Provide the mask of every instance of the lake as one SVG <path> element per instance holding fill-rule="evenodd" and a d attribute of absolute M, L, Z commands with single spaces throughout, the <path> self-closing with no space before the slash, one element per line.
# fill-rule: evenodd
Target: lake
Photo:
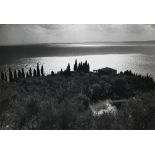
<path fill-rule="evenodd" d="M 132 70 L 133 72 L 140 73 L 144 75 L 149 74 L 153 77 L 155 78 L 155 55 L 134 54 L 106 54 L 104 55 L 93 55 L 77 56 L 57 57 L 44 57 L 28 58 L 24 58 L 15 60 L 11 63 L 9 64 L 5 64 L 0 66 L 0 70 L 8 70 L 9 67 L 13 69 L 19 69 L 23 68 L 27 71 L 30 67 L 35 68 L 38 62 L 41 66 L 43 63 L 44 67 L 44 70 L 46 74 L 50 74 L 52 70 L 53 71 L 56 72 L 61 70 L 61 68 L 64 70 L 69 62 L 71 66 L 71 69 L 73 69 L 73 65 L 76 58 L 78 62 L 87 60 L 89 62 L 90 66 L 90 70 L 92 71 L 95 69 L 97 69 L 105 67 L 110 67 L 116 69 L 117 69 L 118 72 L 128 70 Z"/>
<path fill-rule="evenodd" d="M 23 68 L 27 71 L 30 67 L 32 68 L 36 68 L 36 64 L 39 63 L 40 65 L 44 65 L 44 70 L 46 75 L 51 73 L 51 71 L 57 72 L 61 70 L 61 68 L 64 70 L 69 62 L 71 66 L 71 69 L 73 69 L 73 65 L 75 61 L 76 58 L 78 62 L 84 61 L 83 62 L 87 60 L 89 62 L 90 66 L 90 70 L 92 71 L 95 69 L 97 69 L 105 67 L 110 67 L 116 69 L 117 69 L 118 72 L 127 70 L 131 70 L 136 73 L 139 73 L 144 75 L 148 74 L 155 78 L 155 46 L 153 45 L 135 45 L 130 46 L 128 45 L 116 45 L 105 45 L 101 47 L 96 45 L 95 48 L 90 45 L 84 47 L 76 45 L 76 48 L 72 46 L 73 47 L 66 48 L 68 47 L 63 48 L 61 44 L 61 47 L 55 48 L 51 48 L 51 51 L 55 49 L 55 53 L 58 53 L 58 55 L 43 56 L 35 56 L 27 58 L 22 58 L 14 59 L 9 63 L 4 63 L 0 65 L 0 70 L 7 71 L 9 67 L 13 69 L 19 69 Z M 61 56 L 59 53 L 63 53 L 63 50 L 67 51 L 68 50 L 73 51 L 72 56 L 66 55 Z M 85 55 L 79 55 L 78 51 L 82 52 L 85 51 Z M 44 51 L 41 52 L 44 53 Z"/>

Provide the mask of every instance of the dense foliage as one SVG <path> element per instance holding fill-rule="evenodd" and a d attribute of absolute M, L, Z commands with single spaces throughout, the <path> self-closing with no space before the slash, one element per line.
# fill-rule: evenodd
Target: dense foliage
<path fill-rule="evenodd" d="M 39 64 L 34 71 L 30 68 L 27 76 L 23 75 L 24 70 L 15 72 L 13 77 L 10 69 L 10 82 L 5 81 L 5 73 L 1 73 L 0 88 L 0 129 L 100 129 L 155 129 L 155 90 L 154 92 L 155 84 L 151 77 L 138 75 L 134 74 L 130 71 L 114 75 L 101 75 L 91 72 L 77 70 L 77 64 L 73 67 L 77 71 L 72 72 L 68 63 L 66 70 L 56 74 L 52 73 L 51 75 L 45 76 L 44 74 L 43 65 L 39 70 Z M 116 114 L 108 113 L 95 117 L 90 109 L 90 105 L 96 104 L 99 100 L 111 99 L 113 100 L 122 99 L 126 99 L 129 101 L 120 105 Z"/>

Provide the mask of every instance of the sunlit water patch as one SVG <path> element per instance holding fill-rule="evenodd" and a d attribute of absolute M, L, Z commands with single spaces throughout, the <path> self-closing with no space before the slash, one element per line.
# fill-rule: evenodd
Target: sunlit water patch
<path fill-rule="evenodd" d="M 133 54 L 110 54 L 106 55 L 95 55 L 77 56 L 57 57 L 45 57 L 27 58 L 15 60 L 12 63 L 3 65 L 0 66 L 0 70 L 2 70 L 7 71 L 9 67 L 13 69 L 19 69 L 24 68 L 26 72 L 30 67 L 32 68 L 36 68 L 36 64 L 39 63 L 40 65 L 44 65 L 44 68 L 46 75 L 51 73 L 51 71 L 57 72 L 61 70 L 61 67 L 63 70 L 66 69 L 67 64 L 70 63 L 72 70 L 76 58 L 78 62 L 83 62 L 87 60 L 89 62 L 90 66 L 90 70 L 93 71 L 93 70 L 105 67 L 110 67 L 116 69 L 117 69 L 118 72 L 128 70 L 132 70 L 133 72 L 140 73 L 144 75 L 149 74 L 153 77 L 155 78 L 155 55 Z"/>

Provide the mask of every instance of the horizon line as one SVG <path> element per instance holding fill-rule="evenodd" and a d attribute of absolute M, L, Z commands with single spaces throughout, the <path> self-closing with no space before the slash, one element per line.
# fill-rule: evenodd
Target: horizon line
<path fill-rule="evenodd" d="M 92 42 L 94 41 L 90 42 L 63 42 L 61 43 L 57 42 L 49 43 L 51 42 L 43 43 L 33 43 L 19 44 L 8 44 L 0 45 L 0 47 L 5 46 L 24 46 L 39 45 L 49 45 L 47 44 L 54 45 L 62 45 L 65 44 L 63 45 L 67 44 L 65 45 L 70 44 L 76 44 L 74 45 L 79 44 L 95 44 L 99 43 L 97 44 L 106 43 L 137 43 L 135 42 L 140 43 L 149 42 L 147 43 L 151 42 L 149 43 L 155 43 L 155 40 L 139 40 L 141 41 L 136 40 L 134 41 L 96 41 Z"/>

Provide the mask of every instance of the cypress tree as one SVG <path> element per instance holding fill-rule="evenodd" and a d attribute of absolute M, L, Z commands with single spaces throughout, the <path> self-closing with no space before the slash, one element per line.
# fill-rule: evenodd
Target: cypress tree
<path fill-rule="evenodd" d="M 26 74 L 26 78 L 29 78 L 30 77 L 28 71 Z"/>
<path fill-rule="evenodd" d="M 18 70 L 18 78 L 21 78 L 22 76 L 22 74 L 20 70 Z"/>
<path fill-rule="evenodd" d="M 68 62 L 67 71 L 70 72 L 70 64 Z"/>
<path fill-rule="evenodd" d="M 13 75 L 11 69 L 9 67 L 9 81 L 12 82 L 13 80 Z"/>
<path fill-rule="evenodd" d="M 69 76 L 71 72 L 70 69 L 70 64 L 68 62 L 68 65 L 65 71 L 65 75 L 68 76 Z"/>
<path fill-rule="evenodd" d="M 36 77 L 37 76 L 37 72 L 35 68 L 33 71 L 33 77 Z"/>
<path fill-rule="evenodd" d="M 22 78 L 25 78 L 25 75 L 24 68 L 22 68 Z"/>
<path fill-rule="evenodd" d="M 78 71 L 81 71 L 82 66 L 82 62 L 80 63 L 79 63 L 78 67 Z"/>
<path fill-rule="evenodd" d="M 61 69 L 60 74 L 63 75 L 63 71 L 61 67 Z"/>
<path fill-rule="evenodd" d="M 1 70 L 1 80 L 4 80 L 5 76 L 4 78 L 4 74 Z"/>
<path fill-rule="evenodd" d="M 39 78 L 40 74 L 39 64 L 37 62 L 37 75 Z"/>
<path fill-rule="evenodd" d="M 77 63 L 77 58 L 75 61 L 74 67 L 74 71 L 77 71 L 78 68 Z"/>
<path fill-rule="evenodd" d="M 52 72 L 51 70 L 51 76 L 55 75 L 54 74 L 53 70 Z"/>
<path fill-rule="evenodd" d="M 83 63 L 81 61 L 80 66 L 80 71 L 83 71 Z"/>
<path fill-rule="evenodd" d="M 83 72 L 87 72 L 87 62 L 86 60 L 84 64 L 83 62 L 82 70 Z"/>
<path fill-rule="evenodd" d="M 83 63 L 81 61 L 80 66 L 80 71 L 82 71 L 82 69 Z"/>
<path fill-rule="evenodd" d="M 88 74 L 90 71 L 90 66 L 88 62 L 87 69 Z"/>
<path fill-rule="evenodd" d="M 17 73 L 15 69 L 14 71 L 14 79 L 16 82 L 17 78 Z"/>
<path fill-rule="evenodd" d="M 29 77 L 32 77 L 32 70 L 30 66 L 29 73 Z"/>
<path fill-rule="evenodd" d="M 42 64 L 41 69 L 41 75 L 44 76 L 44 69 Z"/>
<path fill-rule="evenodd" d="M 5 72 L 4 76 L 4 80 L 7 81 L 7 76 Z"/>

